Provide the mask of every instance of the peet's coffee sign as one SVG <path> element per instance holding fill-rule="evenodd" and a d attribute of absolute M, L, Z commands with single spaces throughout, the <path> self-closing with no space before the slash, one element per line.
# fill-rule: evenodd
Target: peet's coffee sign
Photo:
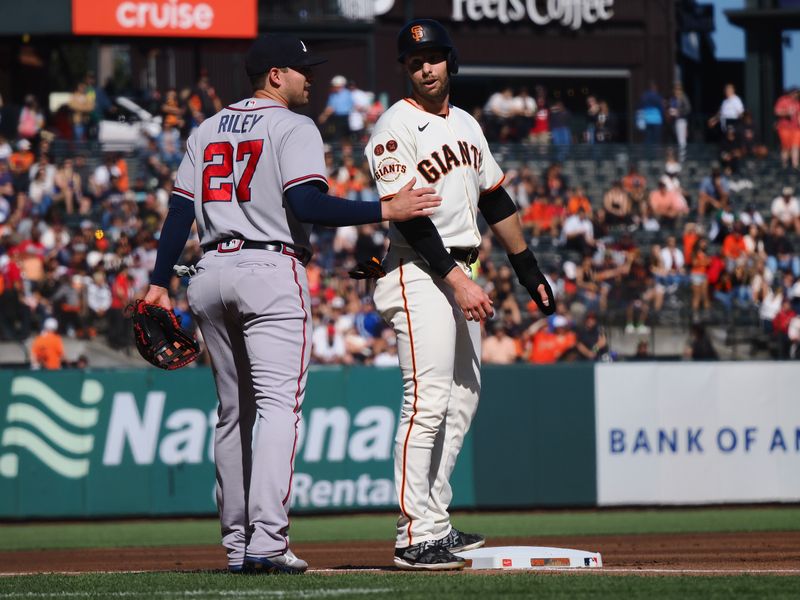
<path fill-rule="evenodd" d="M 527 19 L 538 25 L 542 26 L 557 23 L 578 31 L 582 26 L 612 19 L 614 0 L 453 0 L 452 19 L 458 21 L 496 20 L 502 23 L 522 21 Z"/>

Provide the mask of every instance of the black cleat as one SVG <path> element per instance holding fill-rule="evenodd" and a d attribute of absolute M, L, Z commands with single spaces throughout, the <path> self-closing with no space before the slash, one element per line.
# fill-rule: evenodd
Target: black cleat
<path fill-rule="evenodd" d="M 452 554 L 449 550 L 442 546 L 438 540 L 422 542 L 403 548 L 395 548 L 394 564 L 399 568 L 406 570 L 452 570 L 463 569 L 466 565 L 465 560 Z"/>
<path fill-rule="evenodd" d="M 454 527 L 452 527 L 448 535 L 438 541 L 439 544 L 450 552 L 454 553 L 472 550 L 482 547 L 485 543 L 485 537 L 479 534 L 461 532 Z"/>

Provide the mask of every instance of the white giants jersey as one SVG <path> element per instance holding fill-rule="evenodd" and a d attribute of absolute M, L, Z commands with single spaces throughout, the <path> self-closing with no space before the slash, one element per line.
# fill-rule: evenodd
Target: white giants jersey
<path fill-rule="evenodd" d="M 228 106 L 202 123 L 187 141 L 187 150 L 176 176 L 173 192 L 193 201 L 201 244 L 234 238 L 263 242 L 274 241 L 293 244 L 310 250 L 309 236 L 311 225 L 298 222 L 284 198 L 284 192 L 293 186 L 313 181 L 328 189 L 322 139 L 314 122 L 306 116 L 296 114 L 280 103 L 270 100 L 250 98 Z"/>
<path fill-rule="evenodd" d="M 425 112 L 407 98 L 392 105 L 378 120 L 365 150 L 381 199 L 393 196 L 414 176 L 417 180 L 414 187 L 433 187 L 442 198 L 442 203 L 430 217 L 447 248 L 469 248 L 478 246 L 482 240 L 476 222 L 479 196 L 500 187 L 504 177 L 502 171 L 494 159 L 479 124 L 467 112 L 450 105 L 447 116 L 440 116 Z M 391 243 L 398 246 L 409 247 L 408 242 L 392 224 L 390 232 Z"/>

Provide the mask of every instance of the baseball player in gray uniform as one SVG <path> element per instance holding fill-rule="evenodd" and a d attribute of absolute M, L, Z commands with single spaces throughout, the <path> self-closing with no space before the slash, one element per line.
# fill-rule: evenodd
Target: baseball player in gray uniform
<path fill-rule="evenodd" d="M 289 508 L 298 431 L 310 354 L 310 302 L 305 266 L 311 256 L 310 223 L 334 226 L 407 219 L 431 214 L 441 200 L 430 187 L 413 190 L 411 180 L 391 202 L 356 202 L 328 196 L 322 139 L 312 120 L 289 110 L 307 104 L 313 65 L 321 63 L 297 37 L 273 34 L 257 38 L 244 61 L 254 90 L 252 97 L 230 105 L 202 123 L 187 141 L 186 153 L 175 178 L 169 211 L 161 232 L 157 260 L 145 300 L 171 309 L 168 291 L 172 268 L 178 260 L 195 219 L 204 254 L 188 287 L 188 300 L 210 354 L 219 402 L 214 446 L 217 478 L 217 497 L 223 544 L 227 551 L 230 572 L 304 572 L 308 565 L 289 550 Z"/>
<path fill-rule="evenodd" d="M 449 104 L 450 76 L 458 71 L 456 51 L 446 30 L 437 21 L 422 19 L 409 22 L 398 34 L 398 56 L 412 85 L 412 96 L 396 102 L 378 120 L 366 150 L 381 199 L 394 197 L 414 175 L 434 187 L 443 199 L 435 214 L 392 225 L 390 232 L 391 247 L 383 263 L 387 274 L 376 282 L 375 306 L 394 328 L 404 385 L 404 399 L 395 445 L 395 481 L 401 514 L 397 526 L 395 564 L 402 569 L 460 569 L 466 562 L 453 553 L 483 546 L 482 535 L 462 532 L 451 526 L 448 510 L 452 495 L 449 479 L 478 403 L 480 384 L 480 322 L 493 315 L 492 302 L 482 288 L 471 280 L 470 264 L 476 260 L 481 237 L 476 222 L 479 209 L 504 248 L 519 279 L 546 315 L 556 310 L 552 292 L 525 240 L 514 203 L 502 187 L 503 175 L 477 122 L 466 112 Z"/>

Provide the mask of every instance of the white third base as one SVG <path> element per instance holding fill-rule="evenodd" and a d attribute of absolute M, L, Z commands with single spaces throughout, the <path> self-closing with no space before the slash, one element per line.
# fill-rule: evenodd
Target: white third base
<path fill-rule="evenodd" d="M 474 550 L 454 553 L 467 561 L 466 569 L 537 569 L 560 568 L 597 568 L 602 567 L 602 558 L 600 554 L 578 550 L 550 547 L 522 546 L 508 546 L 506 547 L 485 547 Z"/>

